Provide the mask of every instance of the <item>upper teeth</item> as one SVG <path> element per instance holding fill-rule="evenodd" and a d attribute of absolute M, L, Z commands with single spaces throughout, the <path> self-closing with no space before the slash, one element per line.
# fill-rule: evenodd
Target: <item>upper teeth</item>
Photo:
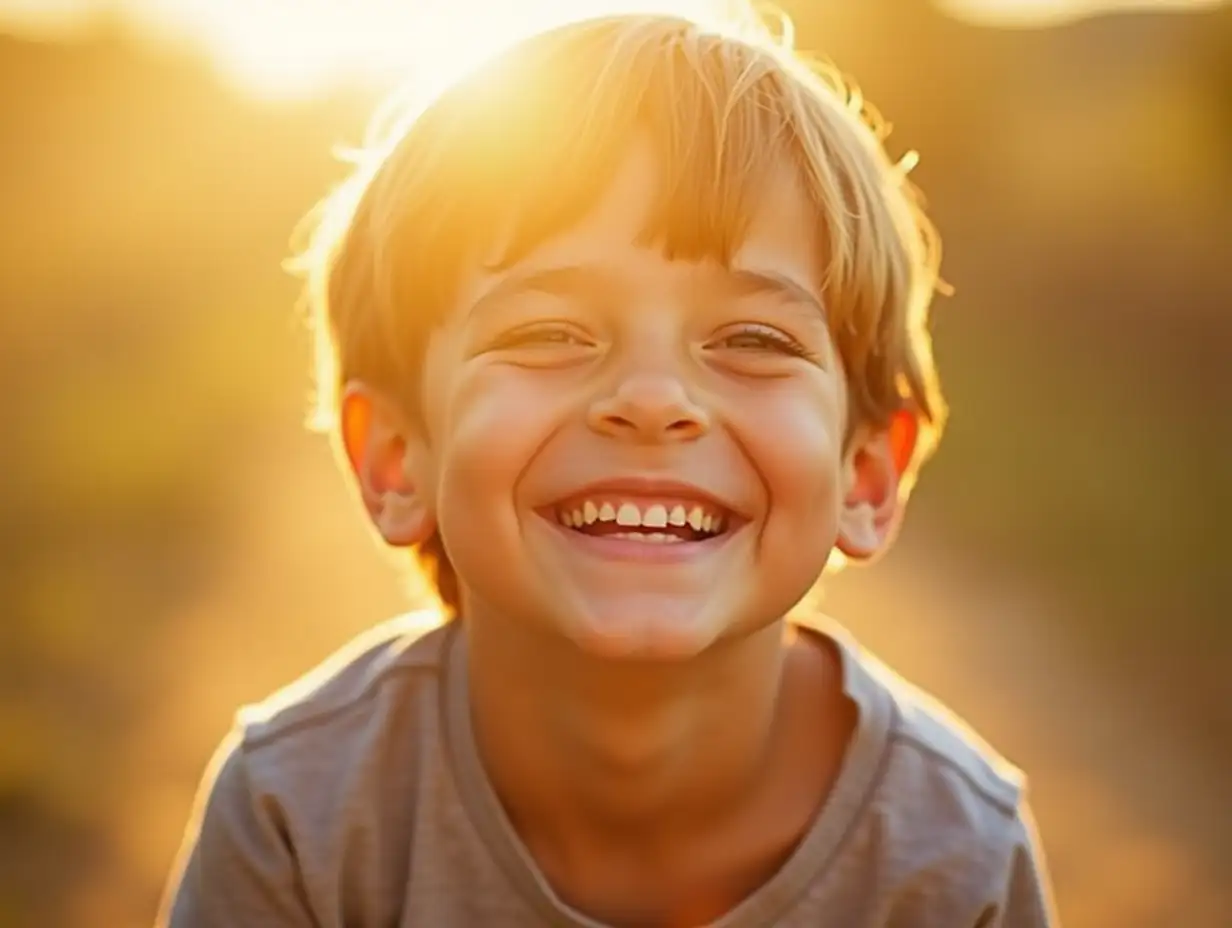
<path fill-rule="evenodd" d="M 624 527 L 664 528 L 670 525 L 679 527 L 688 526 L 699 532 L 719 532 L 723 523 L 722 515 L 699 504 L 685 505 L 680 503 L 672 504 L 640 504 L 629 501 L 614 502 L 585 500 L 581 503 L 562 510 L 559 515 L 564 524 L 577 527 L 602 522 L 612 522 Z"/>

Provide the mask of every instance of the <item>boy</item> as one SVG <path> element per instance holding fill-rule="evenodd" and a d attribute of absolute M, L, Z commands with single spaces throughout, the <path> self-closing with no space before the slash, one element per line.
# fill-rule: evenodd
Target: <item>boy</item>
<path fill-rule="evenodd" d="M 937 282 L 937 245 L 899 167 L 888 162 L 875 132 L 843 94 L 766 37 L 725 35 L 674 17 L 622 16 L 569 24 L 525 40 L 430 103 L 326 213 L 310 263 L 323 326 L 326 397 L 364 507 L 386 543 L 415 549 L 454 621 L 425 632 L 410 618 L 375 631 L 290 695 L 248 714 L 221 750 L 164 917 L 174 928 L 237 926 L 802 926 L 964 928 L 1050 924 L 1046 886 L 1018 776 L 825 622 L 786 622 L 835 556 L 867 561 L 889 544 L 913 477 L 939 433 L 943 412 L 925 333 L 926 309 Z"/>

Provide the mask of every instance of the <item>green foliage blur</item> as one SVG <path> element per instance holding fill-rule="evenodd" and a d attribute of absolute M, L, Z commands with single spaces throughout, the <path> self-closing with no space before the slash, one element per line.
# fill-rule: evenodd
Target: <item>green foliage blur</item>
<path fill-rule="evenodd" d="M 1191 16 L 1122 16 L 1035 32 L 998 32 L 949 21 L 920 2 L 869 0 L 856 4 L 783 4 L 796 18 L 801 44 L 835 58 L 895 125 L 890 148 L 923 152 L 917 175 L 946 241 L 946 276 L 957 292 L 936 304 L 936 348 L 954 415 L 939 457 L 926 474 L 904 535 L 957 551 L 965 568 L 1047 588 L 1080 605 L 1085 646 L 1158 691 L 1173 719 L 1232 771 L 1228 547 L 1223 532 L 1232 512 L 1232 8 Z M 57 902 L 107 850 L 106 812 L 121 786 L 126 733 L 152 701 L 150 667 L 193 658 L 158 648 L 170 615 L 209 584 L 230 538 L 235 494 L 254 468 L 248 450 L 271 430 L 298 428 L 307 406 L 309 345 L 295 308 L 299 285 L 280 270 L 295 223 L 344 171 L 331 155 L 337 143 L 358 141 L 371 101 L 359 92 L 309 104 L 256 104 L 221 86 L 202 61 L 160 54 L 113 27 L 71 44 L 43 45 L 0 37 L 0 605 L 0 926 L 53 924 Z"/>

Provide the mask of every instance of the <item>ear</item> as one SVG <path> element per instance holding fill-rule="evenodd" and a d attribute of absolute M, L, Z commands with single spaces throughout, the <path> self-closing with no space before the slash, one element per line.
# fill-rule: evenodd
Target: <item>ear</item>
<path fill-rule="evenodd" d="M 411 429 L 407 417 L 385 396 L 362 382 L 354 381 L 344 387 L 341 402 L 341 440 L 363 504 L 377 531 L 390 546 L 409 547 L 425 542 L 436 530 L 430 489 L 430 477 L 426 468 L 426 446 L 420 433 Z"/>
<path fill-rule="evenodd" d="M 858 431 L 851 442 L 844 465 L 844 500 L 839 522 L 838 548 L 851 560 L 867 561 L 883 551 L 892 539 L 904 502 L 899 492 L 904 474 L 912 459 L 919 436 L 919 420 L 911 411 L 899 411 L 885 429 Z"/>

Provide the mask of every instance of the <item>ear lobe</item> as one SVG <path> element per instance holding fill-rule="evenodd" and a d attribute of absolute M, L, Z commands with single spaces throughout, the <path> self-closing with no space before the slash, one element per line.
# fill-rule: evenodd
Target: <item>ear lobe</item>
<path fill-rule="evenodd" d="M 363 505 L 382 538 L 391 546 L 408 547 L 420 544 L 433 534 L 435 526 L 429 495 L 424 492 L 427 482 L 417 459 L 422 448 L 419 437 L 409 430 L 406 418 L 394 404 L 365 384 L 353 381 L 344 387 L 341 404 L 340 438 Z"/>
<path fill-rule="evenodd" d="M 887 428 L 859 436 L 852 442 L 845 468 L 846 494 L 839 521 L 838 549 L 850 559 L 866 562 L 885 549 L 894 535 L 901 509 L 899 490 L 902 476 L 911 462 L 919 435 L 919 422 L 914 414 L 905 411 L 895 414 Z"/>
<path fill-rule="evenodd" d="M 370 511 L 375 526 L 386 543 L 394 547 L 413 547 L 428 539 L 434 532 L 434 523 L 427 508 L 416 493 L 387 493 L 374 513 Z"/>

